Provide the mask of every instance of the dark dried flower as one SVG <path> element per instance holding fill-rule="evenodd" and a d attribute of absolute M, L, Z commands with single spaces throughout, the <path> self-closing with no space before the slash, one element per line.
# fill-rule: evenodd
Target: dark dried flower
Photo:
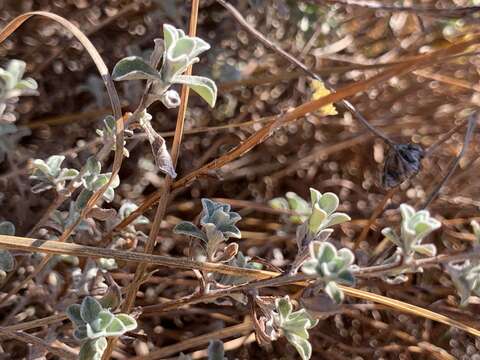
<path fill-rule="evenodd" d="M 418 173 L 421 168 L 421 161 L 425 154 L 424 150 L 420 145 L 408 143 L 410 144 L 397 144 L 390 148 L 386 156 L 382 178 L 382 185 L 385 189 L 389 189 L 399 185 Z"/>

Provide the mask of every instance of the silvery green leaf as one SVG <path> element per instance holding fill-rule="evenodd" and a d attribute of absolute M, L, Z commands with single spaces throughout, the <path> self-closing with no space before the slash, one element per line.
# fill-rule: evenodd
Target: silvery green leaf
<path fill-rule="evenodd" d="M 208 351 L 208 360 L 223 360 L 225 359 L 224 354 L 224 346 L 222 341 L 218 340 L 212 340 L 209 342 Z"/>
<path fill-rule="evenodd" d="M 393 243 L 399 247 L 402 248 L 403 245 L 401 240 L 392 228 L 388 227 L 383 229 L 382 229 L 381 233 L 388 239 Z"/>
<path fill-rule="evenodd" d="M 198 37 L 194 37 L 193 40 L 194 38 L 195 45 L 193 50 L 189 55 L 190 58 L 196 57 L 202 53 L 210 49 L 212 47 L 207 42 L 202 39 Z"/>
<path fill-rule="evenodd" d="M 311 259 L 304 262 L 301 269 L 302 269 L 303 273 L 307 274 L 308 275 L 313 275 L 318 274 L 317 268 L 318 264 L 317 260 Z"/>
<path fill-rule="evenodd" d="M 132 317 L 126 314 L 117 314 L 116 317 L 116 319 L 120 321 L 123 324 L 125 331 L 131 331 L 137 328 L 137 324 L 136 320 Z"/>
<path fill-rule="evenodd" d="M 10 61 L 9 62 L 6 70 L 12 75 L 15 81 L 15 83 L 21 80 L 25 72 L 26 67 L 26 63 L 25 62 L 21 60 L 14 59 Z"/>
<path fill-rule="evenodd" d="M 322 196 L 321 192 L 313 188 L 308 189 L 310 190 L 311 203 L 312 205 L 318 203 L 320 200 Z"/>
<path fill-rule="evenodd" d="M 78 176 L 79 172 L 79 171 L 75 169 L 63 168 L 65 169 L 61 169 L 60 173 L 56 179 L 56 182 L 58 182 L 75 179 Z"/>
<path fill-rule="evenodd" d="M 409 205 L 404 203 L 400 205 L 400 211 L 403 219 L 405 220 L 409 220 L 415 213 L 415 209 Z"/>
<path fill-rule="evenodd" d="M 287 333 L 285 336 L 289 343 L 293 345 L 303 360 L 309 360 L 312 354 L 312 347 L 309 341 L 296 335 L 291 333 Z"/>
<path fill-rule="evenodd" d="M 101 169 L 101 163 L 93 156 L 92 156 L 88 158 L 85 166 L 86 170 L 86 173 L 90 175 L 96 175 L 100 173 Z"/>
<path fill-rule="evenodd" d="M 110 202 L 113 201 L 115 195 L 114 190 L 110 187 L 108 187 L 104 192 L 102 196 L 103 198 L 106 202 Z"/>
<path fill-rule="evenodd" d="M 74 329 L 73 335 L 77 340 L 82 341 L 88 338 L 87 329 L 86 324 L 85 323 L 77 325 L 77 328 Z"/>
<path fill-rule="evenodd" d="M 184 35 L 183 30 L 180 34 L 179 31 L 173 26 L 168 24 L 164 24 L 163 26 L 163 30 L 165 49 L 166 49 L 170 48 L 175 41 L 177 41 L 182 34 Z"/>
<path fill-rule="evenodd" d="M 333 213 L 337 208 L 339 204 L 339 200 L 336 194 L 329 192 L 327 192 L 322 195 L 318 203 L 323 210 L 329 215 Z"/>
<path fill-rule="evenodd" d="M 16 80 L 13 75 L 4 69 L 0 67 L 0 78 L 4 86 L 0 86 L 2 87 L 2 95 L 4 96 L 7 91 L 11 90 L 15 87 L 16 83 Z"/>
<path fill-rule="evenodd" d="M 124 333 L 128 331 L 126 327 L 123 322 L 119 319 L 115 317 L 105 331 L 107 337 L 108 336 L 120 336 L 124 334 Z"/>
<path fill-rule="evenodd" d="M 240 239 L 241 237 L 241 232 L 235 225 L 227 224 L 228 225 L 223 225 L 220 227 L 220 231 L 227 237 L 231 237 Z"/>
<path fill-rule="evenodd" d="M 204 229 L 206 234 L 208 247 L 209 246 L 212 250 L 214 249 L 221 243 L 225 241 L 225 238 L 222 232 L 218 230 L 214 224 L 209 223 L 204 225 Z"/>
<path fill-rule="evenodd" d="M 110 324 L 113 320 L 114 316 L 111 312 L 106 310 L 105 310 L 100 311 L 100 312 L 95 320 L 89 323 L 91 327 L 95 332 L 99 332 L 105 330 Z"/>
<path fill-rule="evenodd" d="M 309 244 L 309 253 L 311 258 L 317 261 L 318 261 L 318 257 L 319 257 L 322 250 L 322 243 L 317 241 L 314 241 Z"/>
<path fill-rule="evenodd" d="M 90 296 L 87 296 L 83 299 L 80 310 L 81 317 L 86 323 L 90 323 L 97 319 L 101 311 L 103 310 L 101 304 L 94 298 Z"/>
<path fill-rule="evenodd" d="M 327 217 L 328 216 L 327 212 L 322 209 L 319 205 L 320 204 L 314 204 L 312 211 L 312 214 L 310 215 L 308 227 L 310 232 L 315 233 L 319 230 L 323 222 Z"/>
<path fill-rule="evenodd" d="M 14 224 L 8 221 L 3 221 L 1 222 L 0 223 L 0 235 L 4 235 L 13 236 L 15 233 L 15 228 Z"/>
<path fill-rule="evenodd" d="M 84 209 L 92 195 L 93 195 L 93 192 L 89 190 L 85 189 L 83 189 L 78 196 L 76 200 L 75 205 L 77 210 L 81 210 Z"/>
<path fill-rule="evenodd" d="M 194 91 L 199 95 L 213 108 L 215 105 L 217 97 L 217 87 L 214 81 L 208 78 L 199 76 L 187 75 L 178 75 L 173 78 L 173 82 L 187 85 Z"/>
<path fill-rule="evenodd" d="M 321 231 L 315 236 L 314 241 L 321 242 L 327 241 L 329 237 L 330 237 L 334 230 L 328 228 Z"/>
<path fill-rule="evenodd" d="M 14 267 L 14 259 L 10 252 L 6 250 L 0 250 L 0 269 L 3 271 L 8 272 L 13 271 Z"/>
<path fill-rule="evenodd" d="M 435 245 L 433 244 L 425 244 L 423 245 L 415 245 L 411 248 L 416 252 L 417 252 L 423 255 L 430 256 L 435 256 L 437 250 Z"/>
<path fill-rule="evenodd" d="M 65 156 L 61 155 L 52 155 L 54 156 L 50 156 L 47 160 L 46 163 L 49 169 L 49 175 L 56 177 L 59 175 L 61 169 L 61 165 L 65 158 Z"/>
<path fill-rule="evenodd" d="M 342 259 L 344 263 L 347 266 L 351 266 L 349 265 L 353 264 L 355 257 L 353 253 L 350 249 L 346 248 L 343 248 L 337 251 L 337 256 Z"/>
<path fill-rule="evenodd" d="M 319 261 L 320 275 L 325 278 L 330 278 L 332 274 L 332 271 L 336 269 L 332 269 L 332 264 L 325 262 L 322 263 L 320 262 Z"/>
<path fill-rule="evenodd" d="M 326 227 L 327 226 L 332 226 L 340 224 L 351 220 L 350 216 L 344 213 L 337 212 L 329 216 Z"/>
<path fill-rule="evenodd" d="M 206 242 L 208 240 L 206 236 L 197 226 L 190 222 L 182 221 L 174 227 L 174 233 L 179 234 L 181 234 L 198 238 Z"/>
<path fill-rule="evenodd" d="M 90 190 L 96 192 L 107 184 L 109 180 L 109 176 L 106 174 L 101 174 L 96 177 L 96 178 L 90 185 L 89 191 Z"/>
<path fill-rule="evenodd" d="M 96 339 L 102 337 L 108 336 L 106 332 L 106 330 L 103 330 L 95 331 L 89 323 L 88 323 L 85 325 L 87 333 L 87 337 L 90 339 Z"/>
<path fill-rule="evenodd" d="M 22 80 L 21 80 L 16 84 L 15 88 L 19 90 L 36 90 L 38 87 L 38 85 L 36 81 L 32 78 L 26 78 Z"/>
<path fill-rule="evenodd" d="M 285 198 L 281 197 L 276 198 L 272 199 L 268 202 L 268 203 L 271 208 L 278 210 L 288 210 L 289 208 L 288 202 Z"/>
<path fill-rule="evenodd" d="M 168 48 L 167 53 L 167 58 L 173 61 L 181 56 L 185 56 L 190 59 L 196 56 L 191 56 L 195 47 L 195 40 L 191 37 L 183 37 L 172 44 L 172 46 Z"/>
<path fill-rule="evenodd" d="M 178 107 L 179 106 L 181 101 L 178 92 L 174 90 L 168 90 L 161 96 L 160 101 L 169 109 Z"/>
<path fill-rule="evenodd" d="M 326 263 L 332 261 L 335 257 L 337 253 L 335 246 L 330 243 L 326 242 L 319 244 L 319 248 L 317 254 L 317 259 L 319 263 Z"/>
<path fill-rule="evenodd" d="M 288 296 L 284 296 L 286 297 L 276 298 L 275 303 L 277 312 L 279 313 L 280 318 L 280 322 L 281 324 L 286 321 L 292 312 L 293 308 L 292 309 L 292 305 Z"/>
<path fill-rule="evenodd" d="M 337 275 L 337 278 L 339 281 L 340 282 L 350 286 L 353 286 L 355 283 L 355 279 L 352 272 L 348 270 L 344 270 Z"/>
<path fill-rule="evenodd" d="M 107 343 L 105 338 L 102 337 L 97 339 L 88 341 L 82 344 L 79 355 L 79 360 L 101 360 L 103 353 L 106 349 Z"/>
<path fill-rule="evenodd" d="M 337 285 L 335 282 L 331 281 L 327 283 L 325 287 L 325 291 L 332 300 L 338 304 L 342 303 L 344 298 L 344 295 L 342 291 Z"/>
<path fill-rule="evenodd" d="M 182 74 L 186 70 L 188 66 L 199 61 L 199 59 L 195 58 L 190 60 L 187 55 L 182 55 L 174 59 L 170 58 L 167 53 L 167 58 L 161 70 L 161 75 L 162 79 L 166 84 L 171 83 L 173 78 L 178 75 Z M 158 95 L 158 90 L 157 93 Z"/>
<path fill-rule="evenodd" d="M 151 65 L 145 62 L 142 58 L 135 56 L 129 56 L 119 61 L 115 66 L 112 72 L 112 77 L 115 81 L 134 80 L 147 80 L 160 81 L 161 79 L 159 74 Z"/>
<path fill-rule="evenodd" d="M 307 215 L 311 213 L 311 209 L 309 204 L 302 198 L 295 193 L 293 192 L 286 192 L 286 197 L 290 206 L 291 209 L 297 213 L 303 215 Z"/>
<path fill-rule="evenodd" d="M 46 175 L 50 175 L 50 167 L 41 159 L 35 159 L 33 162 L 33 168 L 40 171 L 44 174 Z"/>

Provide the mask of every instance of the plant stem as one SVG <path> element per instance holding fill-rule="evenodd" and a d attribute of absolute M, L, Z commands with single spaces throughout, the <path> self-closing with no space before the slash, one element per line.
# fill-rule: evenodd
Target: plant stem
<path fill-rule="evenodd" d="M 171 187 L 173 183 L 173 178 L 167 174 L 164 185 L 161 191 L 160 198 L 152 225 L 148 240 L 144 252 L 150 254 L 152 253 L 156 243 L 156 239 L 160 229 L 161 222 L 165 214 L 170 195 Z M 174 136 L 171 154 L 173 165 L 175 168 L 179 155 L 179 150 L 181 143 L 183 134 L 186 111 L 188 104 L 189 87 L 183 84 L 181 94 L 181 101 L 177 118 L 177 123 Z M 140 263 L 136 270 L 134 279 L 127 292 L 126 298 L 122 306 L 122 310 L 126 312 L 130 312 L 135 300 L 136 294 L 148 265 L 147 263 Z M 195 37 L 198 15 L 199 0 L 193 0 L 192 5 L 189 30 L 189 36 Z M 192 69 L 190 65 L 186 71 L 186 75 L 191 75 Z"/>

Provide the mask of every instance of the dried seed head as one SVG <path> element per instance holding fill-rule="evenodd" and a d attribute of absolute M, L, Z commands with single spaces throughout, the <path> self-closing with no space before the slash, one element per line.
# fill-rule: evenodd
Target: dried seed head
<path fill-rule="evenodd" d="M 421 168 L 421 161 L 425 154 L 424 150 L 420 145 L 408 143 L 410 144 L 397 144 L 390 148 L 386 156 L 382 180 L 382 186 L 387 189 L 395 187 L 417 174 Z"/>

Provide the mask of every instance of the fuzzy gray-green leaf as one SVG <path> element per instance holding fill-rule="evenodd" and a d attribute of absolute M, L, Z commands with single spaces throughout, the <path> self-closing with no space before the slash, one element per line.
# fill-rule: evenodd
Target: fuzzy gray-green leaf
<path fill-rule="evenodd" d="M 115 81 L 134 80 L 161 80 L 160 76 L 157 71 L 141 58 L 136 56 L 129 56 L 119 61 L 115 66 L 112 72 L 112 77 Z"/>
<path fill-rule="evenodd" d="M 103 310 L 101 304 L 94 298 L 90 296 L 88 296 L 84 298 L 82 302 L 80 311 L 81 317 L 86 323 L 90 323 L 97 319 L 101 311 Z"/>
<path fill-rule="evenodd" d="M 214 81 L 208 78 L 199 76 L 187 75 L 178 75 L 174 77 L 173 82 L 187 85 L 200 96 L 213 108 L 215 105 L 217 97 L 217 87 Z"/>

